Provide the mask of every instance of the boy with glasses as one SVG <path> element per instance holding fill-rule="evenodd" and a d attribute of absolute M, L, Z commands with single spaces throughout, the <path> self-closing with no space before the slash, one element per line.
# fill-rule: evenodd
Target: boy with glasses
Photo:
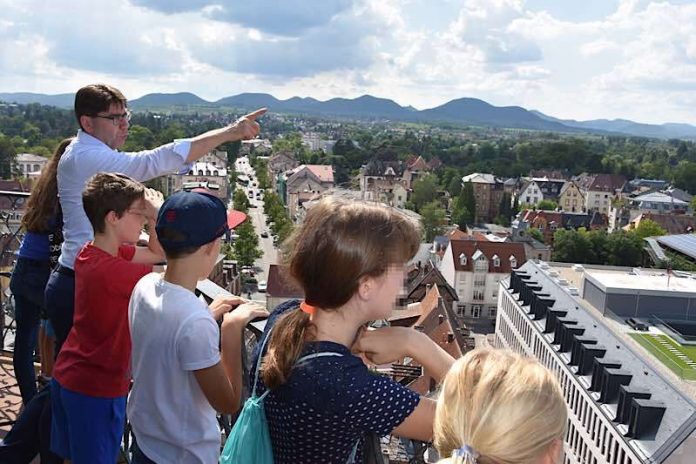
<path fill-rule="evenodd" d="M 124 426 L 126 398 L 130 382 L 129 362 L 131 344 L 127 318 L 128 301 L 135 285 L 140 278 L 151 272 L 153 263 L 161 262 L 164 258 L 155 230 L 155 218 L 162 201 L 161 195 L 123 174 L 99 173 L 90 179 L 82 196 L 85 212 L 94 232 L 94 240 L 83 247 L 75 261 L 76 284 L 74 324 L 56 361 L 51 388 L 52 416 L 51 451 L 75 464 L 84 463 L 115 463 Z M 149 226 L 150 236 L 147 248 L 135 246 L 145 223 Z"/>
<path fill-rule="evenodd" d="M 133 153 L 125 153 L 117 151 L 126 141 L 128 134 L 130 114 L 125 96 L 117 89 L 108 85 L 96 84 L 81 88 L 75 96 L 75 114 L 80 126 L 76 139 L 67 148 L 60 163 L 57 176 L 60 201 L 64 218 L 64 238 L 59 263 L 51 274 L 46 289 L 46 310 L 56 334 L 56 355 L 67 337 L 73 322 L 73 306 L 75 287 L 74 265 L 75 257 L 82 246 L 93 238 L 91 226 L 83 209 L 81 194 L 88 179 L 98 172 L 119 172 L 141 181 L 176 172 L 188 172 L 191 164 L 221 144 L 255 137 L 260 129 L 256 119 L 265 113 L 265 109 L 257 110 L 222 128 L 210 131 L 189 139 L 181 139 L 154 149 Z"/>

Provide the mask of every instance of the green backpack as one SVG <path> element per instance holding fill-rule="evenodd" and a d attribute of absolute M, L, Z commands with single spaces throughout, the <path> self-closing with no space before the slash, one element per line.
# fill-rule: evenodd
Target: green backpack
<path fill-rule="evenodd" d="M 271 441 L 263 403 L 270 390 L 268 389 L 259 397 L 256 393 L 260 366 L 266 343 L 270 336 L 270 330 L 262 344 L 254 376 L 254 382 L 251 395 L 246 401 L 227 439 L 219 460 L 219 464 L 243 464 L 247 463 L 260 464 L 274 464 Z M 328 356 L 343 356 L 342 354 L 333 352 L 321 352 L 307 355 L 302 357 L 296 362 L 295 366 L 316 358 Z M 358 439 L 346 464 L 355 462 L 359 441 Z"/>

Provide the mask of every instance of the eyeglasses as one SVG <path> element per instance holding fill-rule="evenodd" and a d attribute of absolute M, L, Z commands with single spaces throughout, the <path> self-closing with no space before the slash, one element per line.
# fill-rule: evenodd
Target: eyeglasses
<path fill-rule="evenodd" d="M 149 219 L 149 216 L 145 213 L 143 211 L 132 209 L 127 209 L 126 212 L 131 214 L 140 216 L 145 219 Z"/>
<path fill-rule="evenodd" d="M 132 114 L 129 110 L 126 110 L 123 114 L 109 115 L 92 115 L 92 117 L 100 118 L 105 119 L 111 120 L 114 126 L 119 126 L 122 121 L 130 122 Z"/>

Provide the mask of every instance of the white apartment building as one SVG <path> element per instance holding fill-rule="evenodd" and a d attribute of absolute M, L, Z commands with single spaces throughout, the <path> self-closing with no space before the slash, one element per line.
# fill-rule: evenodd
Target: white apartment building
<path fill-rule="evenodd" d="M 526 260 L 524 245 L 520 243 L 467 240 L 450 240 L 440 265 L 440 271 L 447 282 L 456 291 L 459 301 L 454 301 L 452 309 L 469 328 L 476 333 L 485 334 L 494 332 L 498 305 L 499 282 L 509 276 L 512 269 L 522 265 Z"/>
<path fill-rule="evenodd" d="M 495 338 L 495 344 L 538 359 L 558 376 L 570 411 L 564 446 L 563 464 L 626 464 L 651 463 L 684 464 L 696 462 L 696 406 L 693 386 L 678 378 L 632 338 L 632 331 L 623 320 L 610 314 L 606 308 L 595 308 L 586 297 L 596 303 L 611 301 L 612 296 L 601 297 L 600 292 L 626 292 L 626 281 L 640 288 L 643 279 L 630 269 L 625 268 L 594 272 L 577 265 L 551 265 L 529 261 L 500 285 Z M 584 288 L 586 278 L 595 283 Z M 613 301 L 621 305 L 622 299 L 615 297 Z"/>
<path fill-rule="evenodd" d="M 27 153 L 16 154 L 15 164 L 18 171 L 23 175 L 28 177 L 31 176 L 39 176 L 42 170 L 46 165 L 49 159 L 43 156 Z"/>

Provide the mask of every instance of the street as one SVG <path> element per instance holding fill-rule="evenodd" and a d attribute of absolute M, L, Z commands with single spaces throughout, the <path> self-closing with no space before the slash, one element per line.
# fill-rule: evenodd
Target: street
<path fill-rule="evenodd" d="M 272 236 L 269 231 L 268 237 L 265 238 L 261 236 L 264 230 L 269 230 L 265 223 L 266 217 L 263 211 L 263 199 L 257 199 L 256 195 L 259 190 L 258 185 L 254 188 L 253 184 L 257 182 L 253 168 L 249 164 L 247 157 L 240 157 L 235 162 L 235 169 L 237 173 L 247 176 L 250 180 L 249 186 L 244 186 L 237 183 L 236 187 L 241 189 L 246 193 L 250 203 L 257 207 L 250 207 L 248 214 L 251 220 L 259 240 L 259 247 L 262 252 L 262 256 L 255 261 L 254 265 L 256 273 L 256 278 L 259 283 L 267 281 L 269 265 L 277 263 L 277 250 L 273 243 Z M 266 297 L 265 292 L 258 292 L 252 293 L 252 299 L 265 301 Z M 248 193 L 250 190 L 254 193 L 249 197 Z"/>

